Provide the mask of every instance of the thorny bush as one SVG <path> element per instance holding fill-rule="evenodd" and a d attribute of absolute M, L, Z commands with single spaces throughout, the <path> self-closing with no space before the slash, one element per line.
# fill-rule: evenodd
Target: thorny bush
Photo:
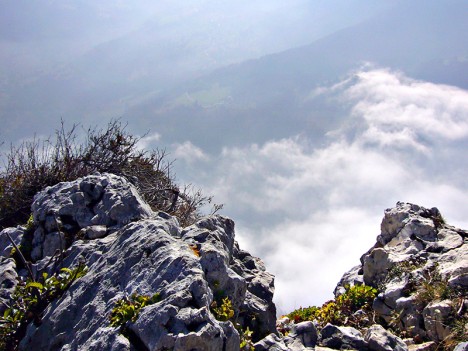
<path fill-rule="evenodd" d="M 56 131 L 55 140 L 36 140 L 25 142 L 18 146 L 11 146 L 9 152 L 3 156 L 4 166 L 0 171 L 0 229 L 25 223 L 28 218 L 34 195 L 46 187 L 65 181 L 70 181 L 97 172 L 109 172 L 124 177 L 136 186 L 147 203 L 155 210 L 162 210 L 178 217 L 183 226 L 193 223 L 200 215 L 200 208 L 212 202 L 212 197 L 205 196 L 199 191 L 190 186 L 179 188 L 172 173 L 172 161 L 168 161 L 166 151 L 157 149 L 150 152 L 141 150 L 137 145 L 141 139 L 128 133 L 120 121 L 113 120 L 103 129 L 90 128 L 86 130 L 83 141 L 79 141 L 78 125 L 73 125 L 68 131 L 64 126 L 63 121 L 60 129 Z M 212 213 L 218 211 L 222 206 L 214 204 Z"/>

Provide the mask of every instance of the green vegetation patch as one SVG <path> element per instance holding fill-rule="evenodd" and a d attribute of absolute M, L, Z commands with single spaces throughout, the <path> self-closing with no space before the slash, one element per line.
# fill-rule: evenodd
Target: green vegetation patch
<path fill-rule="evenodd" d="M 234 325 L 240 336 L 240 351 L 253 351 L 255 348 L 252 339 L 253 332 L 248 327 L 244 329 L 240 324 L 235 321 L 235 312 L 232 305 L 232 301 L 227 297 L 226 297 L 219 301 L 214 301 L 211 306 L 211 311 L 215 318 L 220 321 L 225 322 L 231 321 Z"/>
<path fill-rule="evenodd" d="M 356 285 L 352 286 L 346 286 L 346 292 L 338 296 L 333 300 L 327 302 L 320 307 L 313 306 L 305 308 L 299 308 L 286 316 L 296 323 L 304 321 L 316 321 L 321 329 L 328 323 L 339 325 L 350 326 L 359 328 L 368 325 L 372 322 L 372 305 L 373 301 L 377 295 L 377 289 L 364 285 Z"/>
<path fill-rule="evenodd" d="M 44 272 L 39 280 L 35 281 L 29 278 L 24 282 L 19 282 L 12 296 L 8 306 L 0 320 L 0 349 L 5 350 L 16 350 L 19 342 L 24 337 L 28 324 L 32 322 L 38 325 L 41 323 L 42 313 L 51 302 L 61 297 L 74 281 L 87 274 L 87 268 L 84 264 L 80 264 L 73 268 L 63 268 L 57 273 L 50 276 Z"/>
<path fill-rule="evenodd" d="M 125 297 L 117 301 L 109 317 L 110 321 L 110 325 L 114 327 L 121 327 L 123 332 L 128 322 L 134 322 L 137 320 L 140 310 L 145 307 L 156 303 L 161 301 L 161 297 L 160 293 L 156 293 L 152 296 L 133 294 L 129 298 Z"/>

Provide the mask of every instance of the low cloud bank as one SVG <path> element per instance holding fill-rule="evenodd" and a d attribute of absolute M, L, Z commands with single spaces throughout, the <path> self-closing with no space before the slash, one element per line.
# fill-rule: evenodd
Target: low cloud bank
<path fill-rule="evenodd" d="M 357 264 L 360 256 L 374 243 L 379 231 L 384 209 L 395 205 L 396 201 L 412 202 L 428 207 L 438 206 L 450 224 L 467 227 L 466 210 L 468 195 L 466 152 L 468 144 L 468 92 L 454 87 L 413 80 L 401 73 L 383 69 L 373 69 L 356 73 L 334 87 L 323 87 L 312 93 L 331 97 L 338 103 L 349 103 L 350 109 L 339 130 L 331 131 L 329 144 L 316 148 L 305 135 L 270 141 L 262 145 L 253 144 L 238 148 L 225 148 L 217 156 L 209 156 L 190 142 L 174 146 L 176 153 L 184 151 L 188 175 L 208 193 L 215 195 L 216 202 L 225 203 L 226 213 L 236 220 L 238 240 L 249 250 L 262 258 L 270 271 L 276 275 L 276 300 L 281 314 L 302 306 L 319 305 L 332 297 L 332 290 L 344 271 Z"/>

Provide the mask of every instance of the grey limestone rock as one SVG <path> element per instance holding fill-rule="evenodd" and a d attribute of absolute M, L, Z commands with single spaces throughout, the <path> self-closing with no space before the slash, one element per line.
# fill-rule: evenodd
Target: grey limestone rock
<path fill-rule="evenodd" d="M 290 351 L 290 350 L 285 344 L 283 339 L 278 336 L 274 334 L 270 334 L 254 345 L 255 349 L 255 351 Z"/>
<path fill-rule="evenodd" d="M 317 343 L 318 337 L 317 329 L 313 323 L 309 321 L 305 321 L 294 325 L 291 329 L 289 335 L 285 338 L 285 342 L 288 348 L 292 350 L 306 350 L 310 348 L 311 350 L 315 347 Z"/>
<path fill-rule="evenodd" d="M 354 349 L 362 351 L 368 350 L 368 346 L 361 333 L 361 332 L 354 328 L 350 327 L 341 327 L 330 324 L 328 324 L 321 330 L 320 337 L 320 342 L 321 346 L 323 346 L 338 350 L 345 350 Z"/>
<path fill-rule="evenodd" d="M 6 258 L 0 255 L 0 313 L 3 317 L 4 310 L 8 308 L 6 304 L 9 300 L 11 295 L 15 289 L 17 283 L 18 275 L 16 271 L 16 265 L 14 260 L 10 258 Z"/>
<path fill-rule="evenodd" d="M 80 232 L 84 238 L 89 239 L 95 239 L 105 237 L 107 234 L 107 227 L 103 225 L 93 225 L 83 228 Z"/>
<path fill-rule="evenodd" d="M 438 269 L 442 276 L 448 279 L 449 284 L 454 287 L 460 286 L 468 290 L 468 243 L 454 249 L 446 252 L 440 255 L 437 261 L 439 266 Z"/>
<path fill-rule="evenodd" d="M 11 250 L 14 248 L 8 236 L 9 235 L 16 245 L 20 245 L 22 238 L 24 234 L 24 230 L 21 226 L 16 228 L 6 228 L 0 232 L 0 256 L 6 257 L 6 258 L 10 257 Z"/>
<path fill-rule="evenodd" d="M 363 278 L 363 274 L 362 265 L 357 265 L 343 275 L 337 286 L 334 291 L 334 295 L 337 296 L 342 294 L 346 291 L 345 287 L 348 286 L 360 285 L 364 284 Z"/>
<path fill-rule="evenodd" d="M 451 300 L 444 300 L 442 301 L 435 301 L 431 302 L 424 308 L 423 312 L 424 322 L 425 328 L 429 337 L 433 340 L 437 341 L 441 341 L 445 339 L 450 333 L 450 329 L 446 325 L 446 321 L 452 310 L 452 305 Z"/>
<path fill-rule="evenodd" d="M 424 306 L 423 307 L 414 294 L 413 296 L 399 298 L 396 302 L 395 311 L 399 311 L 400 326 L 399 324 L 400 330 L 404 330 L 413 338 L 420 339 L 424 339 L 426 336 L 426 330 L 423 328 L 424 322 L 422 314 L 420 312 Z"/>
<path fill-rule="evenodd" d="M 437 349 L 437 345 L 435 342 L 431 341 L 429 342 L 427 342 L 419 344 L 414 344 L 408 345 L 408 350 L 411 351 L 436 351 Z"/>
<path fill-rule="evenodd" d="M 383 328 L 381 325 L 375 324 L 370 327 L 365 335 L 364 339 L 368 344 L 369 350 L 374 351 L 407 351 L 408 347 L 406 345 L 401 339 Z"/>
<path fill-rule="evenodd" d="M 398 202 L 395 207 L 386 210 L 381 226 L 381 232 L 375 245 L 361 257 L 361 264 L 343 275 L 335 290 L 335 295 L 342 293 L 344 285 L 361 280 L 366 284 L 379 288 L 380 293 L 372 305 L 377 318 L 388 323 L 395 323 L 395 317 L 399 316 L 397 322 L 400 329 L 405 331 L 408 335 L 420 340 L 427 337 L 436 342 L 447 335 L 447 331 L 442 330 L 438 315 L 448 310 L 444 305 L 449 302 L 416 300 L 417 292 L 430 284 L 447 284 L 453 289 L 460 292 L 466 300 L 466 290 L 468 286 L 468 234 L 465 230 L 457 229 L 445 223 L 439 211 L 435 208 L 428 209 L 414 204 Z"/>
<path fill-rule="evenodd" d="M 130 351 L 141 349 L 153 351 L 167 349 L 176 350 L 239 351 L 240 337 L 233 323 L 216 320 L 212 310 L 215 302 L 219 304 L 225 296 L 231 300 L 237 321 L 252 330 L 257 340 L 275 331 L 276 310 L 272 301 L 274 289 L 274 277 L 267 272 L 261 260 L 240 249 L 235 240 L 234 221 L 220 216 L 206 217 L 189 227 L 181 228 L 176 219 L 163 212 L 154 213 L 137 193 L 135 188 L 123 178 L 108 174 L 87 176 L 73 182 L 61 183 L 36 195 L 33 208 L 36 229 L 32 237 L 35 269 L 46 266 L 55 251 L 63 249 L 63 267 L 73 267 L 84 260 L 89 270 L 87 274 L 74 282 L 62 296 L 47 307 L 40 323 L 28 325 L 25 336 L 20 343 L 20 350 L 101 350 Z M 125 337 L 118 328 L 110 326 L 109 316 L 117 301 L 135 294 L 151 296 L 156 293 L 160 294 L 160 301 L 142 309 L 136 321 L 127 321 Z M 10 282 L 17 280 L 13 260 L 1 257 L 2 279 L 11 290 Z"/>
<path fill-rule="evenodd" d="M 422 239 L 433 241 L 436 237 L 434 222 L 429 218 L 441 217 L 440 213 L 436 207 L 429 210 L 417 205 L 403 202 L 397 202 L 396 207 L 385 210 L 385 214 L 381 226 L 381 233 L 376 240 L 383 245 L 387 244 L 397 236 L 406 236 L 410 231 L 409 229 Z M 409 226 L 405 231 L 404 229 L 409 225 Z"/>
<path fill-rule="evenodd" d="M 468 342 L 463 342 L 459 344 L 455 347 L 454 351 L 468 351 Z"/>
<path fill-rule="evenodd" d="M 142 199 L 134 186 L 121 177 L 110 174 L 95 174 L 70 182 L 64 182 L 47 188 L 35 196 L 32 208 L 35 224 L 37 228 L 34 234 L 33 244 L 32 259 L 36 261 L 44 257 L 52 255 L 66 245 L 64 235 L 73 236 L 80 230 L 92 226 L 101 226 L 118 229 L 129 222 L 154 216 L 153 212 L 150 208 Z M 105 235 L 103 228 L 98 230 L 95 228 L 85 231 L 93 237 Z"/>

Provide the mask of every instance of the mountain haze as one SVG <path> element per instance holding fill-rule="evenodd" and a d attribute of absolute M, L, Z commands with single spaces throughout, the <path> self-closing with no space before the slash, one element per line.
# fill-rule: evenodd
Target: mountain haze
<path fill-rule="evenodd" d="M 185 85 L 188 79 L 199 77 L 219 67 L 306 44 L 339 29 L 357 23 L 391 6 L 392 1 L 385 1 L 378 4 L 365 0 L 352 0 L 343 5 L 340 1 L 318 2 L 312 5 L 303 0 L 295 0 L 285 5 L 279 1 L 241 2 L 234 5 L 227 1 L 195 0 L 183 3 L 166 1 L 155 4 L 145 1 L 129 5 L 109 3 L 96 4 L 85 1 L 77 5 L 72 2 L 52 2 L 31 8 L 25 3 L 6 2 L 1 40 L 3 65 L 0 103 L 2 107 L 0 118 L 6 122 L 5 135 L 28 135 L 42 130 L 42 123 L 35 122 L 42 119 L 58 121 L 61 117 L 71 120 L 94 121 L 97 117 L 107 119 L 121 116 L 143 101 L 160 96 L 168 89 Z M 47 12 L 53 18 L 47 23 Z M 19 121 L 29 121 L 25 125 Z"/>
<path fill-rule="evenodd" d="M 356 69 L 369 62 L 373 67 L 387 67 L 403 71 L 414 78 L 468 88 L 467 70 L 468 66 L 468 37 L 460 34 L 468 32 L 468 23 L 462 19 L 468 10 L 466 3 L 459 1 L 440 2 L 434 1 L 415 1 L 395 7 L 364 22 L 340 31 L 317 41 L 310 45 L 223 68 L 129 108 L 126 117 L 136 119 L 149 127 L 155 122 L 161 127 L 157 130 L 172 142 L 176 136 L 171 135 L 172 126 L 181 123 L 186 126 L 187 138 L 205 147 L 231 141 L 226 133 L 218 133 L 219 139 L 209 131 L 214 129 L 218 131 L 237 131 L 231 142 L 261 141 L 271 137 L 279 138 L 302 133 L 318 138 L 336 127 L 344 115 L 337 104 L 314 98 L 313 91 L 322 85 L 328 85 L 343 79 L 349 71 Z M 211 135 L 208 143 L 205 130 Z"/>

